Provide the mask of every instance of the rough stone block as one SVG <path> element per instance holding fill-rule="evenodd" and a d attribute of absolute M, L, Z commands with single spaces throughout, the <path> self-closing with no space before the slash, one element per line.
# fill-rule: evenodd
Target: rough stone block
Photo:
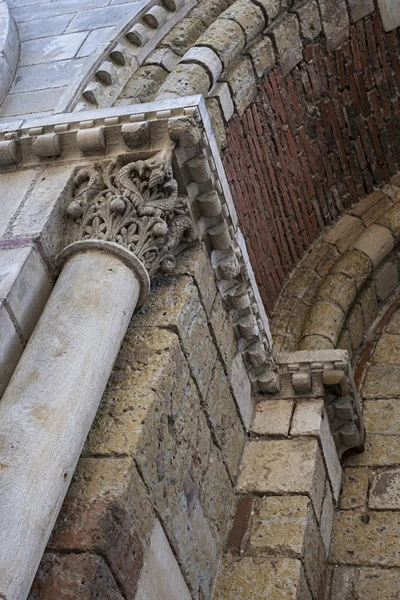
<path fill-rule="evenodd" d="M 0 236 L 3 237 L 12 217 L 16 214 L 28 191 L 32 185 L 38 172 L 34 170 L 24 170 L 13 173 L 2 174 L 0 184 L 0 193 L 2 200 L 3 198 L 0 222 Z"/>
<path fill-rule="evenodd" d="M 253 415 L 253 405 L 254 407 L 251 385 L 243 359 L 240 353 L 237 353 L 232 362 L 231 367 L 228 371 L 230 385 L 244 425 L 247 431 L 249 429 Z"/>
<path fill-rule="evenodd" d="M 374 474 L 371 479 L 371 485 L 369 493 L 368 506 L 372 509 L 382 510 L 383 509 L 394 509 L 398 510 L 400 507 L 400 469 L 387 469 L 389 470 Z"/>
<path fill-rule="evenodd" d="M 376 295 L 379 301 L 385 301 L 396 288 L 398 284 L 398 273 L 397 258 L 393 257 L 382 264 L 375 270 L 372 277 L 375 284 Z"/>
<path fill-rule="evenodd" d="M 178 257 L 174 273 L 177 275 L 188 275 L 194 278 L 205 311 L 208 317 L 210 317 L 217 291 L 214 280 L 214 276 L 207 251 L 203 246 L 189 249 Z"/>
<path fill-rule="evenodd" d="M 211 81 L 207 72 L 199 65 L 194 64 L 179 64 L 161 86 L 156 97 L 157 101 L 178 96 L 183 96 L 201 94 L 206 96 L 211 87 Z"/>
<path fill-rule="evenodd" d="M 355 587 L 355 569 L 350 567 L 334 566 L 333 570 L 332 591 L 332 597 L 328 600 L 349 600 L 353 597 L 354 599 Z"/>
<path fill-rule="evenodd" d="M 342 253 L 346 252 L 354 240 L 355 240 L 361 235 L 364 230 L 363 224 L 360 220 L 353 216 L 346 214 L 332 227 L 324 237 L 325 241 L 335 245 L 341 254 Z"/>
<path fill-rule="evenodd" d="M 361 251 L 371 259 L 374 269 L 378 266 L 386 256 L 390 253 L 394 246 L 394 239 L 389 230 L 376 224 L 373 224 L 357 239 L 353 247 Z"/>
<path fill-rule="evenodd" d="M 197 45 L 203 45 L 208 46 L 214 50 L 221 60 L 225 68 L 229 65 L 229 63 L 237 57 L 245 45 L 245 36 L 241 27 L 234 21 L 226 19 L 217 19 L 197 41 Z"/>
<path fill-rule="evenodd" d="M 342 310 L 337 306 L 329 302 L 323 301 L 317 301 L 311 308 L 303 332 L 304 336 L 319 335 L 325 337 L 331 342 L 335 344 L 339 336 L 344 320 L 345 316 Z"/>
<path fill-rule="evenodd" d="M 372 511 L 367 514 L 359 510 L 352 511 L 340 511 L 336 513 L 333 530 L 330 560 L 334 563 L 345 564 L 351 562 L 352 565 L 393 567 L 400 567 L 400 558 L 398 550 L 398 513 L 389 511 Z"/>
<path fill-rule="evenodd" d="M 390 399 L 386 398 L 384 399 L 365 400 L 363 415 L 366 429 L 370 434 L 379 433 L 383 431 L 387 434 L 391 434 L 400 435 L 400 404 L 397 399 Z M 387 374 L 386 370 L 382 375 L 383 380 Z M 384 389 L 382 394 L 385 394 Z"/>
<path fill-rule="evenodd" d="M 2 395 L 9 381 L 21 355 L 23 350 L 23 344 L 15 328 L 14 324 L 6 307 L 4 301 L 0 300 L 0 329 L 1 333 L 0 342 L 0 396 Z"/>
<path fill-rule="evenodd" d="M 380 363 L 386 365 L 394 363 L 400 363 L 400 334 L 383 333 L 380 337 L 375 350 L 372 360 L 375 363 Z"/>
<path fill-rule="evenodd" d="M 372 263 L 368 256 L 356 249 L 348 252 L 336 264 L 333 269 L 333 272 L 343 273 L 352 278 L 358 290 L 361 288 L 371 273 L 372 269 Z"/>
<path fill-rule="evenodd" d="M 361 218 L 366 227 L 370 226 L 373 223 L 383 214 L 388 212 L 392 208 L 392 203 L 386 195 L 380 192 L 374 192 L 360 201 L 352 211 L 352 214 Z"/>
<path fill-rule="evenodd" d="M 101 557 L 87 553 L 81 554 L 71 554 L 61 555 L 46 553 L 43 558 L 29 596 L 29 600 L 35 600 L 39 598 L 43 600 L 53 600 L 58 597 L 64 600 L 90 600 L 94 598 L 107 598 L 107 600 L 123 600 L 123 597 L 111 572 L 105 561 Z"/>
<path fill-rule="evenodd" d="M 205 402 L 205 407 L 209 423 L 211 427 L 221 451 L 222 457 L 233 480 L 236 477 L 244 443 L 244 431 L 238 415 L 236 405 L 229 388 L 221 363 L 217 361 Z"/>
<path fill-rule="evenodd" d="M 361 307 L 357 302 L 352 308 L 349 313 L 347 318 L 346 325 L 350 334 L 353 350 L 354 352 L 360 347 L 364 340 L 364 336 L 365 332 L 363 316 Z"/>
<path fill-rule="evenodd" d="M 210 335 L 207 318 L 200 301 L 196 287 L 190 277 L 182 276 L 178 278 L 161 280 L 154 294 L 150 295 L 145 312 L 137 314 L 132 323 L 133 327 L 159 327 L 172 328 L 178 332 L 187 356 L 190 368 L 202 394 L 205 398 L 209 386 L 217 352 Z"/>
<path fill-rule="evenodd" d="M 335 349 L 335 344 L 325 337 L 321 335 L 307 335 L 302 338 L 297 349 L 302 350 L 312 350 L 331 349 Z"/>
<path fill-rule="evenodd" d="M 258 0 L 257 3 L 263 10 L 266 16 L 268 25 L 276 17 L 279 15 L 283 7 L 281 0 Z"/>
<path fill-rule="evenodd" d="M 257 40 L 247 49 L 247 53 L 250 55 L 255 72 L 259 78 L 263 77 L 267 72 L 275 66 L 276 60 L 272 42 L 270 38 L 266 37 Z"/>
<path fill-rule="evenodd" d="M 193 46 L 197 40 L 206 29 L 206 27 L 200 19 L 190 17 L 182 19 L 179 23 L 177 23 L 174 27 L 164 38 L 160 44 L 161 47 L 169 47 L 176 55 L 183 56 L 187 50 Z"/>
<path fill-rule="evenodd" d="M 295 439 L 289 440 L 249 441 L 245 447 L 237 488 L 239 493 L 269 493 L 278 494 L 293 493 L 310 495 L 317 514 L 320 514 L 325 486 L 325 480 L 323 463 L 316 439 Z"/>
<path fill-rule="evenodd" d="M 313 40 L 317 38 L 321 32 L 322 29 L 317 2 L 314 0 L 296 8 L 297 13 L 299 18 L 300 26 L 301 33 L 303 38 L 307 40 Z"/>
<path fill-rule="evenodd" d="M 232 0 L 201 0 L 198 4 L 190 13 L 190 18 L 198 18 L 208 27 L 218 18 L 220 14 L 230 6 Z"/>
<path fill-rule="evenodd" d="M 330 555 L 329 554 L 330 544 L 331 540 L 332 530 L 334 515 L 334 505 L 332 495 L 329 485 L 327 481 L 321 516 L 320 522 L 320 531 L 322 539 L 325 549 L 326 556 Z"/>
<path fill-rule="evenodd" d="M 298 20 L 296 15 L 288 13 L 283 20 L 274 27 L 272 31 L 278 51 L 278 56 L 283 76 L 287 75 L 302 59 L 302 44 L 300 36 L 300 29 Z"/>
<path fill-rule="evenodd" d="M 210 92 L 210 97 L 214 98 L 215 97 L 218 101 L 225 120 L 226 121 L 230 120 L 234 113 L 234 106 L 228 84 L 226 83 L 217 83 Z"/>
<path fill-rule="evenodd" d="M 0 250 L 0 299 L 6 300 L 16 319 L 25 339 L 28 340 L 50 294 L 52 287 L 51 281 L 39 256 L 35 249 L 28 246 L 21 248 L 4 249 Z"/>
<path fill-rule="evenodd" d="M 348 0 L 350 11 L 351 18 L 352 22 L 356 22 L 360 20 L 366 16 L 374 11 L 374 0 Z"/>
<path fill-rule="evenodd" d="M 378 0 L 378 5 L 381 15 L 383 24 L 385 31 L 391 31 L 395 29 L 400 26 L 400 6 L 396 0 Z"/>
<path fill-rule="evenodd" d="M 227 140 L 225 126 L 220 106 L 218 100 L 215 98 L 208 98 L 206 101 L 206 106 L 209 114 L 213 132 L 218 146 L 219 150 L 226 148 L 227 144 Z"/>
<path fill-rule="evenodd" d="M 400 377 L 400 365 L 392 364 L 384 365 L 373 365 L 369 366 L 363 388 L 363 396 L 366 398 L 373 398 L 378 397 L 382 398 L 399 396 L 398 382 Z"/>
<path fill-rule="evenodd" d="M 369 479 L 369 470 L 365 468 L 346 468 L 344 470 L 342 490 L 339 505 L 340 509 L 344 510 L 362 508 L 366 506 L 367 495 Z"/>
<path fill-rule="evenodd" d="M 224 308 L 222 298 L 219 293 L 215 300 L 212 310 L 210 320 L 210 325 L 218 348 L 221 354 L 225 367 L 229 369 L 237 352 L 237 344 L 235 334 L 229 316 Z"/>
<path fill-rule="evenodd" d="M 293 400 L 283 399 L 278 400 L 261 400 L 256 406 L 253 422 L 251 428 L 252 433 L 259 435 L 279 435 L 288 436 L 290 424 L 294 404 Z"/>
<path fill-rule="evenodd" d="M 323 240 L 316 242 L 313 247 L 313 251 L 307 255 L 306 255 L 302 264 L 303 267 L 317 272 L 322 278 L 326 277 L 334 265 L 340 257 L 340 255 L 336 247 L 325 241 L 325 235 Z M 326 235 L 329 235 L 329 231 Z"/>
<path fill-rule="evenodd" d="M 393 435 L 385 435 L 369 434 L 366 438 L 364 453 L 347 459 L 346 465 L 351 466 L 386 466 L 392 464 L 400 464 L 400 450 L 398 442 L 398 437 Z"/>
<path fill-rule="evenodd" d="M 349 35 L 349 21 L 346 4 L 345 0 L 319 0 L 322 22 L 322 27 L 325 35 L 328 51 L 331 51 L 348 39 Z"/>
<path fill-rule="evenodd" d="M 226 557 L 221 561 L 214 593 L 213 600 L 224 600 L 238 598 L 246 598 L 246 600 L 258 600 L 264 596 L 271 600 L 295 600 L 299 598 L 298 593 L 299 583 L 302 576 L 302 570 L 301 561 L 294 559 L 243 558 L 237 559 Z M 308 600 L 305 596 L 303 600 Z"/>
<path fill-rule="evenodd" d="M 288 292 L 292 296 L 301 299 L 308 307 L 312 304 L 318 289 L 321 284 L 321 277 L 313 269 L 305 268 L 299 268 L 294 274 L 294 275 L 290 281 Z M 296 309 L 294 312 L 296 317 L 297 311 Z"/>
<path fill-rule="evenodd" d="M 366 330 L 367 330 L 371 327 L 378 315 L 378 305 L 376 293 L 375 286 L 374 282 L 369 282 L 360 294 L 358 298 L 358 301 L 362 309 L 363 317 Z"/>
<path fill-rule="evenodd" d="M 223 80 L 228 83 L 232 93 L 234 105 L 240 117 L 249 105 L 254 101 L 257 91 L 255 76 L 251 62 L 249 59 L 241 59 L 231 63 L 229 67 L 225 71 L 222 77 Z"/>
<path fill-rule="evenodd" d="M 122 98 L 131 98 L 138 103 L 150 101 L 154 99 L 160 87 L 164 82 L 168 76 L 168 72 L 163 67 L 154 65 L 146 65 L 139 68 L 132 76 L 125 86 L 120 96 Z"/>
<path fill-rule="evenodd" d="M 390 230 L 397 240 L 400 236 L 400 204 L 396 204 L 391 209 L 382 216 L 378 218 L 377 223 L 382 225 Z"/>
<path fill-rule="evenodd" d="M 330 301 L 336 304 L 346 313 L 355 299 L 357 290 L 355 284 L 351 278 L 341 273 L 335 273 L 328 276 L 324 281 L 318 291 L 318 296 L 324 300 Z"/>
<path fill-rule="evenodd" d="M 375 569 L 361 568 L 357 570 L 357 578 L 355 588 L 355 600 L 375 600 L 377 597 L 380 600 L 391 600 L 395 598 L 400 588 L 400 573 L 399 569 Z"/>
<path fill-rule="evenodd" d="M 230 19 L 240 25 L 245 34 L 247 44 L 255 38 L 264 28 L 266 23 L 263 12 L 257 5 L 250 0 L 238 0 L 220 15 L 220 19 Z"/>
<path fill-rule="evenodd" d="M 145 65 L 155 65 L 162 68 L 167 71 L 170 72 L 176 67 L 180 59 L 180 57 L 168 48 L 158 48 L 151 53 L 145 61 Z M 132 90 L 133 96 L 135 90 Z"/>

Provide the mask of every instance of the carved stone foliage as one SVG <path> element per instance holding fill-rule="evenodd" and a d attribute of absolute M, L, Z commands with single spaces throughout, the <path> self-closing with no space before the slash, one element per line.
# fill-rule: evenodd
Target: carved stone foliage
<path fill-rule="evenodd" d="M 189 211 L 186 198 L 179 195 L 177 182 L 173 177 L 170 152 L 147 160 L 140 160 L 123 164 L 118 160 L 113 161 L 106 167 L 95 165 L 80 169 L 74 179 L 74 197 L 67 210 L 69 215 L 76 223 L 76 241 L 85 240 L 101 240 L 114 242 L 128 249 L 142 261 L 151 277 L 158 271 L 169 272 L 174 268 L 176 255 L 197 240 L 198 235 Z"/>

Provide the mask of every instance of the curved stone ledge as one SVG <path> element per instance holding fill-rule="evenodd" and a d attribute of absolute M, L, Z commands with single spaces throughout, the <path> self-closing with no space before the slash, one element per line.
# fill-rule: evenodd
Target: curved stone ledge
<path fill-rule="evenodd" d="M 14 77 L 18 61 L 20 48 L 20 43 L 16 25 L 10 13 L 6 0 L 1 0 L 0 3 L 0 103 L 2 102 L 10 87 Z"/>

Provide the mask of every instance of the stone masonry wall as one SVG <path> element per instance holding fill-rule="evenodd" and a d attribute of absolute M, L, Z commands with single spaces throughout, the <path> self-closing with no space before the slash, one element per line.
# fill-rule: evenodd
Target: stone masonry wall
<path fill-rule="evenodd" d="M 156 280 L 145 310 L 135 316 L 125 338 L 105 394 L 30 594 L 30 600 L 78 600 L 101 599 L 172 600 L 209 599 L 219 560 L 227 539 L 235 504 L 234 488 L 244 443 L 245 431 L 238 403 L 251 413 L 251 389 L 234 334 L 214 283 L 208 254 L 196 248 L 180 259 L 177 276 Z"/>
<path fill-rule="evenodd" d="M 224 164 L 263 300 L 270 314 L 287 277 L 316 238 L 350 206 L 373 191 L 374 187 L 388 181 L 400 169 L 400 43 L 398 29 L 384 34 L 379 13 L 375 13 L 351 25 L 350 39 L 333 52 L 327 52 L 325 43 L 321 38 L 304 46 L 304 59 L 284 78 L 281 67 L 276 67 L 260 81 L 254 103 L 240 116 L 236 113 L 227 124 L 227 148 L 224 155 Z"/>

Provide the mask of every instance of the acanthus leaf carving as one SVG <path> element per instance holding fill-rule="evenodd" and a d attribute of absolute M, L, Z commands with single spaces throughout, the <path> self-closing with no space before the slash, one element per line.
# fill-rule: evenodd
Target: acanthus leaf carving
<path fill-rule="evenodd" d="M 175 256 L 197 240 L 198 234 L 188 208 L 186 198 L 179 195 L 177 183 L 173 176 L 170 152 L 153 158 L 123 164 L 118 160 L 112 161 L 105 169 L 98 165 L 81 168 L 74 178 L 74 197 L 68 207 L 67 212 L 77 225 L 76 240 L 97 240 L 112 241 L 128 249 L 142 261 L 150 277 L 158 271 L 171 272 L 175 265 Z"/>

